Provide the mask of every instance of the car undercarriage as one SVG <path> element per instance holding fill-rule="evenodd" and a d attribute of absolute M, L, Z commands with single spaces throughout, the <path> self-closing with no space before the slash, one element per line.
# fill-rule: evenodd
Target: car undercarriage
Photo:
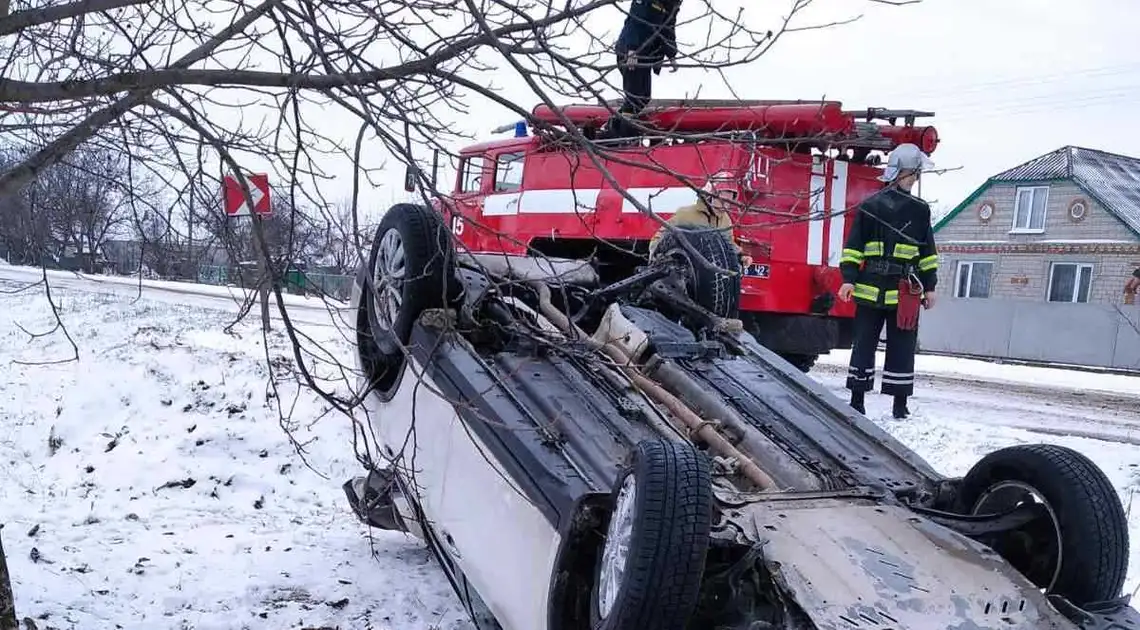
<path fill-rule="evenodd" d="M 373 527 L 412 533 L 430 545 L 478 627 L 524 630 L 715 628 L 725 630 L 1056 628 L 1140 628 L 1140 618 L 1120 595 L 1127 564 L 1127 524 L 1118 495 L 1094 463 L 1079 453 L 1052 445 L 1021 445 L 993 452 L 960 479 L 943 476 L 891 435 L 745 332 L 736 316 L 739 265 L 720 234 L 676 229 L 651 265 L 604 287 L 586 262 L 458 251 L 437 214 L 420 206 L 398 205 L 385 214 L 355 296 L 359 364 L 371 389 L 364 403 L 378 445 L 365 475 L 344 484 L 355 514 Z"/>

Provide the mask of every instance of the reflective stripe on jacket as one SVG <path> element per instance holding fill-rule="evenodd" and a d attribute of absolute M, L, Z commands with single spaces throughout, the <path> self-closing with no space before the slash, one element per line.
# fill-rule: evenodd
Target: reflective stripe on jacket
<path fill-rule="evenodd" d="M 854 284 L 854 297 L 857 302 L 871 306 L 890 308 L 898 305 L 898 286 L 900 279 L 912 272 L 919 278 L 925 291 L 933 291 L 937 284 L 938 256 L 933 230 L 929 205 L 924 201 L 895 187 L 888 187 L 865 200 L 855 211 L 851 229 L 841 254 L 840 265 L 845 283 Z"/>

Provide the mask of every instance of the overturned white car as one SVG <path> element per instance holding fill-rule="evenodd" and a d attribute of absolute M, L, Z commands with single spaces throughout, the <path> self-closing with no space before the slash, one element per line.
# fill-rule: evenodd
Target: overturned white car
<path fill-rule="evenodd" d="M 359 270 L 355 301 L 359 365 L 372 387 L 366 401 L 375 458 L 366 474 L 344 484 L 355 513 L 372 526 L 409 532 L 427 541 L 479 628 L 512 630 L 851 629 L 1099 629 L 1140 627 L 1140 618 L 1120 594 L 1128 562 L 1127 525 L 1120 499 L 1101 471 L 1081 453 L 1050 445 L 1017 446 L 990 453 L 963 478 L 947 479 L 889 435 L 741 330 L 733 311 L 739 288 L 738 263 L 722 236 L 684 230 L 665 236 L 657 261 L 618 283 L 599 287 L 596 273 L 583 262 L 458 252 L 439 214 L 417 205 L 397 205 L 387 212 L 377 232 L 368 265 Z"/>

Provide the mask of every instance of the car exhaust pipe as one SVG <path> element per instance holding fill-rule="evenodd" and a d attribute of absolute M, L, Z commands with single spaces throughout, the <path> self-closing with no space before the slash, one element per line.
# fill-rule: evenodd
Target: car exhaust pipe
<path fill-rule="evenodd" d="M 743 436 L 736 448 L 744 447 L 748 452 L 763 454 L 760 458 L 767 463 L 767 471 L 773 474 L 782 487 L 807 487 L 812 490 L 821 490 L 825 488 L 819 477 L 804 467 L 757 429 L 745 421 L 732 409 L 716 396 L 711 395 L 698 383 L 673 362 L 655 355 L 647 362 L 644 371 L 649 377 L 662 384 L 689 406 L 696 408 L 704 417 L 714 418 L 735 434 Z"/>
<path fill-rule="evenodd" d="M 586 334 L 581 328 L 574 324 L 552 304 L 549 286 L 542 282 L 531 282 L 531 286 L 538 292 L 540 311 L 569 337 L 576 337 L 593 349 L 609 356 L 626 375 L 651 398 L 665 407 L 687 427 L 689 436 L 707 444 L 717 455 L 735 460 L 738 464 L 740 473 L 762 490 L 776 490 L 776 482 L 750 458 L 735 447 L 713 425 L 705 420 L 659 384 L 642 374 L 633 364 L 629 356 L 619 347 L 611 343 L 602 343 Z"/>

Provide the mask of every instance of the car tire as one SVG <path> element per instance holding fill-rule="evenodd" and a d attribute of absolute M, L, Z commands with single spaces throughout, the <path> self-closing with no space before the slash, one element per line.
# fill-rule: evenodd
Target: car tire
<path fill-rule="evenodd" d="M 1051 444 L 1014 445 L 992 452 L 979 461 L 964 477 L 958 495 L 958 510 L 967 514 L 998 513 L 1016 504 L 1019 491 L 1022 499 L 1035 495 L 1048 509 L 1051 522 L 1034 530 L 1031 536 L 1004 534 L 991 546 L 1036 585 L 1048 593 L 1062 596 L 1078 606 L 1110 600 L 1119 596 L 1125 580 L 1129 555 L 1128 524 L 1120 498 L 1109 479 L 1090 459 L 1075 450 Z"/>
<path fill-rule="evenodd" d="M 741 286 L 741 266 L 738 252 L 723 233 L 705 228 L 676 227 L 663 234 L 656 248 L 655 256 L 678 256 L 687 261 L 691 269 L 690 297 L 695 302 L 719 317 L 734 318 L 738 315 Z M 709 263 L 725 272 L 706 268 L 701 261 L 694 261 L 691 253 L 682 245 L 682 240 L 690 245 Z"/>
<path fill-rule="evenodd" d="M 408 343 L 413 324 L 425 310 L 443 307 L 453 298 L 456 287 L 454 272 L 455 255 L 448 230 L 441 216 L 431 209 L 412 204 L 396 204 L 385 213 L 375 233 L 369 259 L 370 282 L 364 287 L 366 309 L 369 325 L 378 350 L 387 362 L 398 361 L 402 354 L 402 347 Z"/>
<path fill-rule="evenodd" d="M 599 630 L 683 630 L 696 608 L 708 549 L 712 517 L 711 465 L 691 443 L 648 439 L 635 446 L 631 463 L 618 477 L 614 491 L 614 504 L 605 541 L 600 548 L 591 601 L 591 628 Z"/>

